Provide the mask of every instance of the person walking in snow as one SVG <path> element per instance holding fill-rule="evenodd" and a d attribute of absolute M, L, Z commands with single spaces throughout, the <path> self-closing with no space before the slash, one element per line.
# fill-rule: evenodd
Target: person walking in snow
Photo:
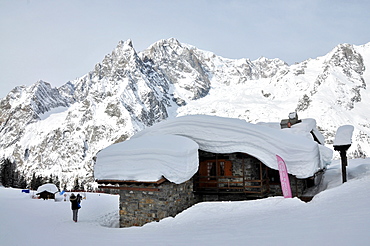
<path fill-rule="evenodd" d="M 73 192 L 70 197 L 71 207 L 73 214 L 73 221 L 76 222 L 77 222 L 78 215 L 78 211 L 81 207 L 80 204 L 82 197 L 78 193 L 76 197 Z"/>

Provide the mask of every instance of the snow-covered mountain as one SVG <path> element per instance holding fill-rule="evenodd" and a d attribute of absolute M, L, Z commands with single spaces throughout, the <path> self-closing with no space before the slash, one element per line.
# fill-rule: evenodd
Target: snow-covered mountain
<path fill-rule="evenodd" d="M 331 144 L 338 127 L 345 124 L 354 125 L 355 129 L 352 146 L 349 150 L 349 156 L 358 157 L 370 155 L 370 124 L 368 119 L 370 99 L 370 91 L 366 86 L 370 81 L 370 43 L 360 46 L 341 44 L 324 56 L 304 61 L 290 66 L 279 59 L 269 59 L 262 57 L 254 61 L 247 59 L 227 59 L 180 42 L 173 38 L 158 41 L 142 52 L 136 52 L 130 40 L 122 42 L 87 74 L 58 88 L 52 88 L 47 82 L 39 81 L 29 87 L 16 87 L 4 98 L 0 100 L 0 159 L 9 158 L 15 162 L 20 173 L 30 181 L 33 174 L 45 177 L 58 176 L 61 187 L 72 187 L 76 179 L 85 184 L 93 182 L 92 171 L 95 155 L 102 149 L 112 144 L 123 141 L 142 129 L 170 117 L 189 114 L 205 114 L 241 118 L 253 123 L 261 121 L 279 121 L 291 112 L 296 110 L 301 118 L 315 118 L 320 129 L 327 139 L 327 143 Z"/>

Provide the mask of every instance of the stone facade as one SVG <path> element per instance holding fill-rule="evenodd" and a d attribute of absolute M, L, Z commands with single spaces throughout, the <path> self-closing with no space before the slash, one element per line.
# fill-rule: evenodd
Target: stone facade
<path fill-rule="evenodd" d="M 311 187 L 310 182 L 306 179 L 298 179 L 294 176 L 293 175 L 289 175 L 290 186 L 291 188 L 293 198 L 294 197 L 299 197 L 303 195 L 307 188 Z M 283 195 L 282 192 L 280 181 L 278 182 L 270 182 L 269 185 L 269 196 L 281 196 Z"/>
<path fill-rule="evenodd" d="M 202 188 L 197 181 L 197 173 L 192 179 L 180 184 L 172 183 L 164 179 L 157 182 L 117 181 L 115 186 L 100 186 L 101 190 L 106 192 L 120 195 L 120 227 L 141 226 L 147 223 L 160 220 L 169 216 L 173 217 L 184 210 L 199 202 L 206 201 L 230 201 L 254 199 L 270 196 L 281 196 L 282 192 L 279 179 L 279 172 L 267 167 L 254 157 L 242 153 L 220 154 L 216 154 L 205 152 L 200 152 L 200 161 L 211 162 L 214 160 L 226 160 L 232 163 L 227 175 L 225 170 L 224 173 L 225 177 L 217 177 L 217 186 L 209 186 L 209 183 Z M 306 189 L 315 183 L 310 179 L 298 179 L 290 174 L 289 176 L 293 196 L 301 196 Z M 105 181 L 100 184 L 107 184 L 110 182 Z M 222 169 L 219 166 L 218 173 Z M 207 180 L 214 180 L 214 178 L 210 178 Z"/>
<path fill-rule="evenodd" d="M 177 184 L 166 181 L 160 184 L 121 184 L 119 192 L 120 198 L 120 227 L 141 226 L 149 222 L 157 221 L 170 216 L 174 216 L 182 211 L 195 204 L 196 202 L 193 192 L 193 181 L 190 180 L 181 184 Z"/>

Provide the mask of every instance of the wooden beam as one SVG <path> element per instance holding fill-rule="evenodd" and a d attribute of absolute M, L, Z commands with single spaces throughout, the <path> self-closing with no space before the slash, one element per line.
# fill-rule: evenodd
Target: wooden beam
<path fill-rule="evenodd" d="M 105 189 L 117 189 L 121 190 L 138 191 L 153 191 L 158 192 L 161 190 L 157 188 L 153 188 L 147 187 L 148 188 L 136 187 L 128 187 L 112 186 L 98 186 L 98 188 Z"/>
<path fill-rule="evenodd" d="M 168 180 L 164 178 L 162 178 L 156 181 L 145 181 L 127 180 L 96 180 L 97 183 L 102 184 L 116 183 L 121 184 L 135 183 L 136 184 L 154 184 L 158 185 L 163 183 L 164 182 Z"/>

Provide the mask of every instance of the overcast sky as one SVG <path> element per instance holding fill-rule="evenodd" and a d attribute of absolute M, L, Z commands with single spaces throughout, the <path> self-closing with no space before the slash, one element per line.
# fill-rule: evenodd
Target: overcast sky
<path fill-rule="evenodd" d="M 55 0 L 0 0 L 0 98 L 4 97 L 10 90 L 19 85 L 30 85 L 39 80 L 44 80 L 56 87 L 87 73 L 110 52 L 114 49 L 120 40 L 132 39 L 134 47 L 137 51 L 142 51 L 158 40 L 173 37 L 180 41 L 227 58 L 247 58 L 254 60 L 261 56 L 272 58 L 280 58 L 289 64 L 324 55 L 340 43 L 360 45 L 370 42 L 370 0 L 309 0 L 305 1 L 295 0 L 233 0 L 188 0 L 177 1 L 173 0 Z"/>

